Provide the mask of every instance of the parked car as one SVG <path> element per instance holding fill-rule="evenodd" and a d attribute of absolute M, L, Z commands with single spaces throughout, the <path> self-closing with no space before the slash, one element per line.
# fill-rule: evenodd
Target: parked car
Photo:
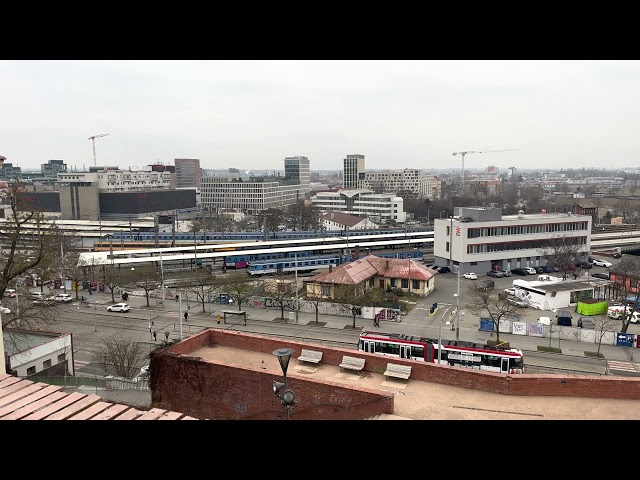
<path fill-rule="evenodd" d="M 608 280 L 610 279 L 609 274 L 610 273 L 595 273 L 591 275 L 592 277 L 602 279 Z"/>
<path fill-rule="evenodd" d="M 591 263 L 596 266 L 599 266 L 608 268 L 612 267 L 612 263 L 602 259 L 592 259 L 592 261 Z"/>
<path fill-rule="evenodd" d="M 504 277 L 504 275 L 502 271 L 496 270 L 492 270 L 486 273 L 487 276 L 491 276 L 493 277 L 500 278 Z"/>
<path fill-rule="evenodd" d="M 612 257 L 617 259 L 622 258 L 622 254 L 617 252 L 613 254 Z"/>
<path fill-rule="evenodd" d="M 467 273 L 463 274 L 463 277 L 466 279 L 470 279 L 475 280 L 478 278 L 476 274 L 472 272 Z"/>
<path fill-rule="evenodd" d="M 134 382 L 148 381 L 149 379 L 149 365 L 142 366 L 140 372 L 131 380 Z"/>
<path fill-rule="evenodd" d="M 11 312 L 11 310 L 10 309 L 3 306 L 0 306 L 0 313 L 5 314 L 10 314 Z"/>
<path fill-rule="evenodd" d="M 38 300 L 46 298 L 44 292 L 31 292 L 30 295 L 30 299 L 33 300 Z"/>
<path fill-rule="evenodd" d="M 33 305 L 38 306 L 49 306 L 55 304 L 55 298 L 52 296 L 44 296 L 33 301 Z"/>
<path fill-rule="evenodd" d="M 438 267 L 438 273 L 449 273 L 451 271 L 449 267 L 447 266 L 441 266 L 443 267 Z"/>
<path fill-rule="evenodd" d="M 516 296 L 515 295 L 515 288 L 509 287 L 511 288 L 507 288 L 503 291 L 508 295 Z"/>
<path fill-rule="evenodd" d="M 534 275 L 538 273 L 534 267 L 525 267 L 525 269 L 529 275 Z"/>
<path fill-rule="evenodd" d="M 17 294 L 15 289 L 10 288 L 6 288 L 8 289 L 5 289 L 4 296 L 6 297 L 15 298 Z"/>
<path fill-rule="evenodd" d="M 556 313 L 557 323 L 558 325 L 567 326 L 572 326 L 572 315 L 570 310 L 565 309 L 561 309 Z"/>
<path fill-rule="evenodd" d="M 590 269 L 594 266 L 591 263 L 584 261 L 580 262 L 577 262 L 575 265 L 576 267 L 586 269 Z"/>
<path fill-rule="evenodd" d="M 554 267 L 550 266 L 543 266 L 543 273 L 552 273 L 558 271 L 558 269 Z"/>
<path fill-rule="evenodd" d="M 525 268 L 516 267 L 518 268 L 511 269 L 512 274 L 525 276 L 529 274 Z"/>
<path fill-rule="evenodd" d="M 506 270 L 502 270 L 503 276 L 508 277 L 512 275 L 511 270 L 507 269 Z"/>
<path fill-rule="evenodd" d="M 584 317 L 579 317 L 577 325 L 578 327 L 586 329 L 595 329 L 595 323 L 592 318 Z"/>
<path fill-rule="evenodd" d="M 131 309 L 129 305 L 125 303 L 116 303 L 118 304 L 111 305 L 107 307 L 107 311 L 114 312 L 127 312 Z"/>
<path fill-rule="evenodd" d="M 72 302 L 73 299 L 71 294 L 65 293 L 59 293 L 54 296 L 54 301 L 58 302 L 67 303 Z"/>
<path fill-rule="evenodd" d="M 525 308 L 529 306 L 528 302 L 525 301 L 516 297 L 511 297 L 507 298 L 507 303 L 514 305 L 521 308 Z"/>
<path fill-rule="evenodd" d="M 492 290 L 495 286 L 495 282 L 492 280 L 483 280 L 480 284 L 478 288 L 481 290 L 486 291 Z"/>

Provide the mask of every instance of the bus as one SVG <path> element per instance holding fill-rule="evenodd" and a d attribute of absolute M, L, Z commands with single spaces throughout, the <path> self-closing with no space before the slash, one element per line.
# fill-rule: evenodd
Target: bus
<path fill-rule="evenodd" d="M 373 353 L 388 356 L 453 366 L 476 369 L 483 371 L 511 374 L 524 373 L 523 353 L 519 349 L 485 345 L 470 342 L 451 340 L 440 340 L 423 337 L 401 334 L 374 332 L 365 331 L 359 335 L 358 350 L 367 353 Z"/>

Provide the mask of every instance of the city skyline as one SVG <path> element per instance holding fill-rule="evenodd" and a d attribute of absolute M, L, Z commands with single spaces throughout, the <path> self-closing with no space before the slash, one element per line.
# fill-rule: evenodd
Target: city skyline
<path fill-rule="evenodd" d="M 24 170 L 37 170 L 50 159 L 62 159 L 70 168 L 83 169 L 94 165 L 93 141 L 98 165 L 138 167 L 154 163 L 173 164 L 174 158 L 199 158 L 202 169 L 281 169 L 284 157 L 307 156 L 312 170 L 341 170 L 344 157 L 354 154 L 365 155 L 367 170 L 407 168 L 442 170 L 461 168 L 461 156 L 452 152 L 519 149 L 512 151 L 466 154 L 465 170 L 481 170 L 492 164 L 504 171 L 513 166 L 519 170 L 538 169 L 625 168 L 636 165 L 640 146 L 635 141 L 634 120 L 640 111 L 640 61 L 521 61 L 339 60 L 279 61 L 213 60 L 191 61 L 21 61 L 0 61 L 0 86 L 7 94 L 3 104 L 4 121 L 0 155 Z"/>

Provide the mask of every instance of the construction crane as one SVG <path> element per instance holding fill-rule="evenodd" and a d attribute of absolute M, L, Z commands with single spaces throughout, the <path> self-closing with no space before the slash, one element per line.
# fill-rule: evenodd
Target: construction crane
<path fill-rule="evenodd" d="M 462 159 L 462 164 L 461 185 L 461 193 L 464 194 L 464 158 L 466 154 L 482 153 L 497 152 L 515 151 L 519 151 L 519 149 L 508 149 L 492 150 L 470 151 L 457 152 L 453 152 L 453 155 L 461 155 Z"/>
<path fill-rule="evenodd" d="M 96 166 L 96 159 L 95 140 L 96 138 L 103 137 L 109 135 L 109 133 L 104 133 L 106 134 L 100 134 L 89 137 L 89 140 L 92 140 L 93 146 L 94 166 Z"/>

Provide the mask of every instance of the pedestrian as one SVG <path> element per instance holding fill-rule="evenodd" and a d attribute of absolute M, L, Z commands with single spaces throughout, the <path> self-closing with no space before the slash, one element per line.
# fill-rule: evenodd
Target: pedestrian
<path fill-rule="evenodd" d="M 164 332 L 165 336 L 165 340 L 168 341 L 170 333 L 169 331 L 166 331 Z"/>
<path fill-rule="evenodd" d="M 150 319 L 148 324 L 149 332 L 152 333 L 152 323 Z"/>
<path fill-rule="evenodd" d="M 92 290 L 93 289 L 89 288 L 89 294 L 92 295 Z"/>
<path fill-rule="evenodd" d="M 188 311 L 185 311 L 184 314 L 184 318 L 185 322 L 188 322 L 188 315 L 189 315 Z"/>
<path fill-rule="evenodd" d="M 153 338 L 155 342 L 157 339 L 157 332 L 154 328 L 153 333 Z"/>

